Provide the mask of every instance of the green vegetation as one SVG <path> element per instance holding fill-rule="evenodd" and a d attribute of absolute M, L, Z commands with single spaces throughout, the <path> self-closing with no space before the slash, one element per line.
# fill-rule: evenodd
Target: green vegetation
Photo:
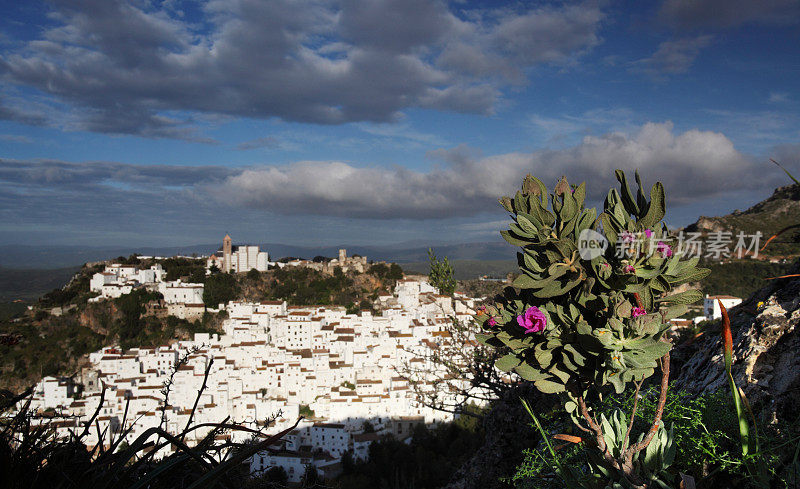
<path fill-rule="evenodd" d="M 102 271 L 104 267 L 103 265 L 96 265 L 90 267 L 86 266 L 82 268 L 78 274 L 63 287 L 54 289 L 43 296 L 39 299 L 39 306 L 45 308 L 63 306 L 71 304 L 85 304 L 87 300 L 95 295 L 89 291 L 89 285 L 92 275 Z"/>
<path fill-rule="evenodd" d="M 711 269 L 711 274 L 700 281 L 701 290 L 705 293 L 712 295 L 732 295 L 745 299 L 756 291 L 765 286 L 767 278 L 780 276 L 786 274 L 791 267 L 791 263 L 771 263 L 763 261 L 749 260 L 737 260 L 721 264 L 717 262 L 704 262 L 703 266 Z"/>
<path fill-rule="evenodd" d="M 173 257 L 160 261 L 166 275 L 165 280 L 172 281 L 181 279 L 186 282 L 197 283 L 203 283 L 205 278 L 205 261 L 197 259 Z"/>
<path fill-rule="evenodd" d="M 766 435 L 765 445 L 760 452 L 743 457 L 739 442 L 738 423 L 730 394 L 724 390 L 694 396 L 681 392 L 670 392 L 667 397 L 662 420 L 670 429 L 677 449 L 664 477 L 671 482 L 667 487 L 678 487 L 679 473 L 691 475 L 695 479 L 697 487 L 732 487 L 753 488 L 786 487 L 795 468 L 790 462 L 800 434 L 799 426 L 761 426 L 760 431 Z M 519 489 L 561 489 L 565 484 L 558 475 L 558 467 L 585 467 L 592 462 L 583 446 L 567 442 L 553 452 L 548 451 L 545 443 L 540 443 L 537 449 L 525 450 L 525 460 L 507 481 Z M 538 414 L 546 433 L 570 433 L 574 436 L 583 437 L 584 433 L 576 432 L 569 417 L 561 410 Z M 633 408 L 634 396 L 610 396 L 597 406 L 598 411 L 609 417 L 618 409 L 629 413 Z M 659 393 L 655 388 L 642 392 L 637 407 L 645 420 L 652 417 L 657 409 Z M 634 429 L 648 429 L 640 417 L 634 425 Z"/>
<path fill-rule="evenodd" d="M 382 280 L 393 281 L 395 282 L 403 278 L 403 269 L 398 265 L 394 263 L 389 265 L 381 263 L 370 266 L 366 273 L 373 275 Z"/>
<path fill-rule="evenodd" d="M 216 273 L 205 278 L 205 282 L 203 294 L 203 301 L 207 308 L 216 308 L 220 305 L 236 299 L 239 295 L 240 287 L 235 276 L 227 273 Z"/>
<path fill-rule="evenodd" d="M 357 294 L 354 288 L 355 283 L 353 278 L 343 273 L 340 267 L 335 269 L 333 275 L 326 275 L 319 271 L 303 267 L 286 267 L 271 271 L 270 282 L 265 294 L 270 298 L 284 300 L 295 305 L 305 305 L 318 304 L 322 305 L 335 304 L 352 304 L 357 298 Z"/>
<path fill-rule="evenodd" d="M 429 283 L 438 290 L 439 294 L 452 296 L 456 288 L 456 281 L 453 269 L 447 257 L 442 260 L 438 259 L 432 249 L 428 249 L 428 253 L 430 270 L 428 276 Z"/>
<path fill-rule="evenodd" d="M 315 412 L 311 409 L 309 405 L 303 404 L 301 404 L 299 408 L 299 414 L 307 418 L 312 418 L 315 416 Z"/>
<path fill-rule="evenodd" d="M 27 310 L 28 305 L 23 302 L 0 302 L 0 321 L 4 321 L 22 316 Z"/>
<path fill-rule="evenodd" d="M 660 421 L 663 409 L 657 409 L 644 430 L 631 431 L 636 415 L 616 410 L 608 417 L 589 414 L 590 405 L 614 392 L 618 395 L 633 387 L 637 391 L 659 366 L 662 371 L 661 402 L 668 386 L 670 343 L 661 341 L 670 319 L 687 313 L 687 305 L 703 297 L 693 290 L 665 296 L 673 287 L 705 278 L 711 270 L 696 267 L 698 259 L 684 259 L 663 241 L 668 241 L 666 225 L 662 221 L 666 212 L 664 190 L 660 181 L 651 187 L 648 198 L 637 172 L 638 193 L 633 197 L 623 171 L 615 172 L 621 190 L 610 189 L 599 217 L 595 209 L 584 209 L 586 185 L 572 187 L 563 176 L 550 195 L 542 182 L 529 174 L 514 197 L 502 197 L 499 202 L 514 217 L 509 230 L 500 232 L 507 242 L 522 249 L 517 255 L 521 273 L 496 301 L 478 315 L 485 331 L 477 340 L 507 353 L 495 362 L 497 369 L 518 374 L 544 394 L 557 394 L 565 412 L 570 413 L 575 424 L 590 434 L 594 444 L 585 451 L 592 461 L 583 471 L 576 467 L 558 467 L 558 475 L 566 486 L 587 488 L 608 483 L 640 489 L 660 485 L 675 448 L 674 438 Z M 640 248 L 631 244 L 637 236 L 645 241 Z"/>

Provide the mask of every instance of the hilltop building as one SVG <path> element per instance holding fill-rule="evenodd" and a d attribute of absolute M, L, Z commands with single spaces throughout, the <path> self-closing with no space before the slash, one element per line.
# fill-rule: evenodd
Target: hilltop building
<path fill-rule="evenodd" d="M 161 265 L 157 264 L 152 266 L 148 269 L 140 269 L 134 265 L 111 264 L 106 266 L 104 271 L 93 275 L 90 281 L 90 291 L 99 293 L 97 300 L 101 300 L 109 298 L 116 298 L 129 293 L 135 288 L 142 286 L 154 288 L 163 280 L 165 273 Z"/>
<path fill-rule="evenodd" d="M 286 266 L 293 267 L 302 267 L 311 268 L 332 276 L 335 269 L 339 268 L 344 272 L 353 271 L 359 273 L 364 273 L 369 267 L 369 263 L 366 256 L 362 256 L 356 255 L 348 257 L 346 249 L 339 249 L 337 258 L 319 262 L 309 260 L 297 259 L 284 263 L 276 264 L 281 268 Z"/>
<path fill-rule="evenodd" d="M 227 233 L 224 238 L 222 247 L 215 253 L 210 256 L 207 261 L 207 268 L 215 266 L 220 270 L 227 273 L 236 272 L 246 272 L 253 269 L 263 272 L 268 270 L 269 264 L 269 257 L 267 252 L 260 250 L 259 246 L 253 245 L 241 245 L 233 246 L 232 239 Z"/>

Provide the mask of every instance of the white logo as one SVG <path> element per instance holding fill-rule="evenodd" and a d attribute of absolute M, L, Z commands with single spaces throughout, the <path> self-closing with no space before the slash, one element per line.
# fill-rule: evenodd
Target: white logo
<path fill-rule="evenodd" d="M 579 255 L 584 260 L 588 261 L 602 255 L 608 247 L 609 244 L 607 239 L 603 235 L 596 231 L 589 229 L 585 229 L 579 234 L 578 247 Z"/>

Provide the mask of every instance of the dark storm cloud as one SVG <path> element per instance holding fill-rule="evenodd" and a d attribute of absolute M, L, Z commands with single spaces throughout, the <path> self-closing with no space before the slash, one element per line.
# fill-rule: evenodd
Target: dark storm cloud
<path fill-rule="evenodd" d="M 39 126 L 46 124 L 46 118 L 42 115 L 30 113 L 10 106 L 6 105 L 2 97 L 0 97 L 0 120 L 6 120 L 23 123 L 24 124 Z"/>
<path fill-rule="evenodd" d="M 683 29 L 727 28 L 749 23 L 780 25 L 797 23 L 800 18 L 800 2 L 795 0 L 666 0 L 662 6 L 659 14 L 661 19 L 671 26 Z"/>
<path fill-rule="evenodd" d="M 25 161 L 0 158 L 0 185 L 6 188 L 14 187 L 23 189 L 44 188 L 54 191 L 70 192 L 78 188 L 94 188 L 111 182 L 146 193 L 156 193 L 162 191 L 164 187 L 181 187 L 188 188 L 198 185 L 219 182 L 240 171 L 225 167 L 205 166 L 135 165 L 113 162 L 100 162 L 72 163 L 54 160 Z"/>
<path fill-rule="evenodd" d="M 0 53 L 0 78 L 7 84 L 32 87 L 71 107 L 72 129 L 203 141 L 192 127 L 192 114 L 201 113 L 257 118 L 276 117 L 292 121 L 331 124 L 359 121 L 394 122 L 407 107 L 422 107 L 487 114 L 494 108 L 505 85 L 524 81 L 523 70 L 536 64 L 566 62 L 600 43 L 597 33 L 603 15 L 594 3 L 568 6 L 547 6 L 516 11 L 486 9 L 467 13 L 436 0 L 381 0 L 305 1 L 213 0 L 201 5 L 199 22 L 186 22 L 176 9 L 157 9 L 149 3 L 117 0 L 60 0 L 53 2 L 52 20 L 58 25 L 44 29 L 38 39 Z"/>

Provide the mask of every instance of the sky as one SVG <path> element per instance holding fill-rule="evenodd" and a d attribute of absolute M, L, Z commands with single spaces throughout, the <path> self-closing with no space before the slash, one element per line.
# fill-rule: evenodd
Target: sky
<path fill-rule="evenodd" d="M 769 161 L 771 157 L 800 173 L 800 3 L 795 0 L 697 0 L 546 2 L 387 0 L 212 0 L 208 1 L 152 0 L 0 0 L 0 244 L 173 246 L 216 242 L 229 232 L 235 242 L 386 245 L 496 241 L 509 220 L 496 198 L 514 193 L 529 172 L 551 186 L 564 174 L 574 183 L 586 181 L 591 205 L 599 206 L 614 181 L 614 169 L 639 170 L 646 185 L 661 180 L 666 187 L 669 225 L 682 227 L 703 215 L 718 215 L 749 207 L 787 183 L 787 176 Z"/>

